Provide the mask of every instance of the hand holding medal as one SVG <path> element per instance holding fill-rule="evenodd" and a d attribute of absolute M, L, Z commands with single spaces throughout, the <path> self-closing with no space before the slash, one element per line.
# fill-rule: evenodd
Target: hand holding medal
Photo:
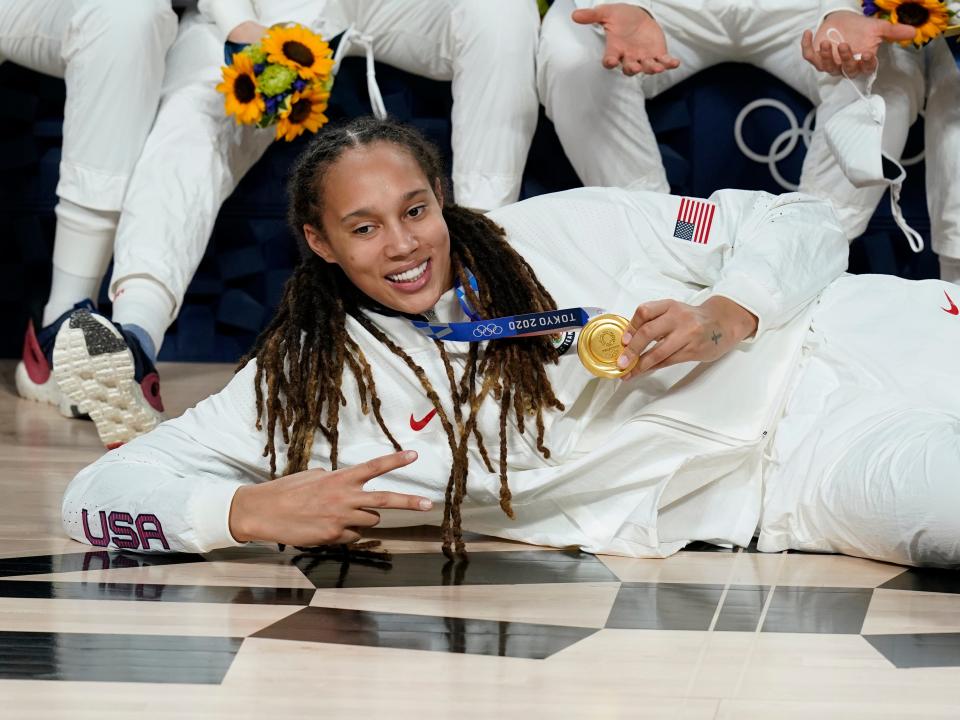
<path fill-rule="evenodd" d="M 752 313 L 733 301 L 721 296 L 711 297 L 698 307 L 672 300 L 661 300 L 640 305 L 629 322 L 624 317 L 592 307 L 568 308 L 506 317 L 483 319 L 474 311 L 462 286 L 457 282 L 455 292 L 462 308 L 471 321 L 467 322 L 443 323 L 426 320 L 411 320 L 413 327 L 432 339 L 450 342 L 470 342 L 563 333 L 579 329 L 578 355 L 586 370 L 599 377 L 628 379 L 639 374 L 682 362 L 695 361 L 707 362 L 718 359 L 738 343 L 756 332 L 758 320 Z M 476 292 L 476 280 L 470 275 L 469 279 L 472 290 Z"/>
<path fill-rule="evenodd" d="M 545 335 L 559 335 L 582 328 L 578 342 L 578 354 L 586 369 L 599 377 L 618 377 L 626 372 L 617 367 L 616 360 L 621 348 L 620 338 L 627 325 L 626 319 L 616 315 L 602 313 L 599 308 L 589 307 L 568 308 L 499 318 L 482 319 L 473 308 L 462 285 L 458 282 L 455 286 L 456 295 L 465 314 L 471 318 L 470 322 L 445 323 L 415 320 L 411 321 L 415 329 L 432 339 L 450 342 L 470 342 Z M 476 279 L 469 273 L 469 280 L 473 292 L 477 292 Z"/>
<path fill-rule="evenodd" d="M 624 371 L 623 379 L 683 362 L 709 362 L 719 359 L 739 343 L 756 332 L 758 320 L 752 313 L 733 301 L 721 296 L 709 297 L 702 305 L 695 306 L 673 300 L 660 300 L 643 304 L 638 307 L 621 337 L 622 351 L 616 365 Z"/>

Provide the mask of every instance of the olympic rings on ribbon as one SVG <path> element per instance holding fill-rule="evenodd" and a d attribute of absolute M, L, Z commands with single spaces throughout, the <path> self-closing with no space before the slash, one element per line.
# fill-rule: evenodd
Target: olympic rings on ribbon
<path fill-rule="evenodd" d="M 503 328 L 496 324 L 489 324 L 487 325 L 481 325 L 474 328 L 473 335 L 475 338 L 494 337 L 503 333 Z"/>

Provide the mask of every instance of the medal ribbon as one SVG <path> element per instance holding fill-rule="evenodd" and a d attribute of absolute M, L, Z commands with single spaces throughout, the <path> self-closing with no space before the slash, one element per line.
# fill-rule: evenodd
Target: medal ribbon
<path fill-rule="evenodd" d="M 465 314 L 473 321 L 479 321 L 483 319 L 473 308 L 470 304 L 462 284 L 458 279 L 454 287 L 456 296 Z M 478 283 L 473 273 L 468 270 L 466 272 L 468 281 L 475 295 L 479 295 L 479 288 Z"/>
<path fill-rule="evenodd" d="M 578 329 L 584 326 L 591 317 L 603 313 L 599 308 L 577 307 L 467 322 L 442 323 L 412 320 L 413 326 L 423 334 L 437 340 L 457 342 L 469 342 L 560 333 Z"/>
<path fill-rule="evenodd" d="M 428 320 L 409 319 L 416 330 L 434 340 L 453 342 L 471 342 L 543 335 L 557 335 L 584 328 L 579 337 L 578 354 L 585 367 L 593 374 L 605 378 L 618 377 L 630 368 L 620 370 L 614 363 L 615 357 L 607 357 L 611 349 L 617 350 L 613 355 L 619 355 L 619 344 L 613 347 L 610 340 L 611 330 L 618 341 L 628 324 L 626 319 L 595 307 L 576 307 L 488 319 L 481 319 L 471 306 L 464 289 L 458 281 L 454 291 L 464 312 L 473 321 L 465 322 L 443 323 L 435 321 L 436 315 L 432 310 L 426 313 Z M 468 280 L 475 293 L 477 289 L 475 277 L 468 273 Z M 585 349 L 579 347 L 586 337 Z"/>
<path fill-rule="evenodd" d="M 414 327 L 423 334 L 433 339 L 456 342 L 468 342 L 562 333 L 581 328 L 593 317 L 604 312 L 600 308 L 588 307 L 577 307 L 489 319 L 484 319 L 472 308 L 462 285 L 458 279 L 454 288 L 456 296 L 465 314 L 471 318 L 471 322 L 440 323 L 427 320 L 410 320 Z M 473 274 L 467 270 L 467 278 L 474 293 L 478 293 L 478 284 Z"/>

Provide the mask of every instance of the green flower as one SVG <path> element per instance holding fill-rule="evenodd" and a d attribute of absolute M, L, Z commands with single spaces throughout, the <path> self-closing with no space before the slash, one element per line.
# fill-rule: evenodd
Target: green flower
<path fill-rule="evenodd" d="M 297 71 L 277 64 L 271 64 L 266 67 L 257 79 L 258 86 L 263 94 L 269 97 L 277 95 L 290 89 L 294 81 L 298 76 Z"/>
<path fill-rule="evenodd" d="M 267 63 L 267 55 L 259 43 L 247 45 L 247 47 L 242 51 L 249 56 L 254 64 Z"/>

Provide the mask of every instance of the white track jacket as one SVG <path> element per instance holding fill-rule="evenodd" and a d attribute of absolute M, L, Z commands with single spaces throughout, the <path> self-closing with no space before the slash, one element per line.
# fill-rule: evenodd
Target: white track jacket
<path fill-rule="evenodd" d="M 552 385 L 566 409 L 546 416 L 547 461 L 536 451 L 534 435 L 508 424 L 509 474 L 516 520 L 506 518 L 498 507 L 499 480 L 472 450 L 462 525 L 465 529 L 533 543 L 636 556 L 668 556 L 693 539 L 746 545 L 757 527 L 761 505 L 763 453 L 782 410 L 818 294 L 845 270 L 848 244 L 829 205 L 805 196 L 728 190 L 716 192 L 707 201 L 615 188 L 583 188 L 527 200 L 491 213 L 561 307 L 595 306 L 630 317 L 638 304 L 667 297 L 696 305 L 713 295 L 726 296 L 758 316 L 758 333 L 716 362 L 679 364 L 626 382 L 594 378 L 581 366 L 574 345 L 549 370 Z M 227 527 L 233 493 L 244 484 L 268 481 L 264 434 L 255 429 L 254 365 L 250 363 L 223 390 L 81 471 L 67 488 L 63 504 L 63 522 L 70 537 L 96 545 L 147 551 L 205 551 L 236 544 Z M 451 460 L 445 433 L 416 377 L 402 361 L 348 317 L 348 329 L 371 363 L 385 422 L 403 447 L 420 453 L 415 463 L 368 483 L 367 489 L 385 489 L 427 496 L 437 504 L 431 513 L 384 512 L 383 526 L 439 522 Z M 373 417 L 361 413 L 353 376 L 345 369 L 340 426 L 341 468 L 393 451 Z M 436 347 L 404 318 L 369 313 L 374 322 L 413 357 L 449 408 L 449 384 Z M 499 406 L 490 399 L 479 410 L 479 426 L 492 453 L 497 449 Z M 451 290 L 434 308 L 441 322 L 467 320 Z M 310 467 L 329 467 L 329 446 L 318 432 Z M 447 343 L 458 380 L 466 361 L 468 344 Z M 282 467 L 286 446 L 277 438 L 278 464 Z"/>

